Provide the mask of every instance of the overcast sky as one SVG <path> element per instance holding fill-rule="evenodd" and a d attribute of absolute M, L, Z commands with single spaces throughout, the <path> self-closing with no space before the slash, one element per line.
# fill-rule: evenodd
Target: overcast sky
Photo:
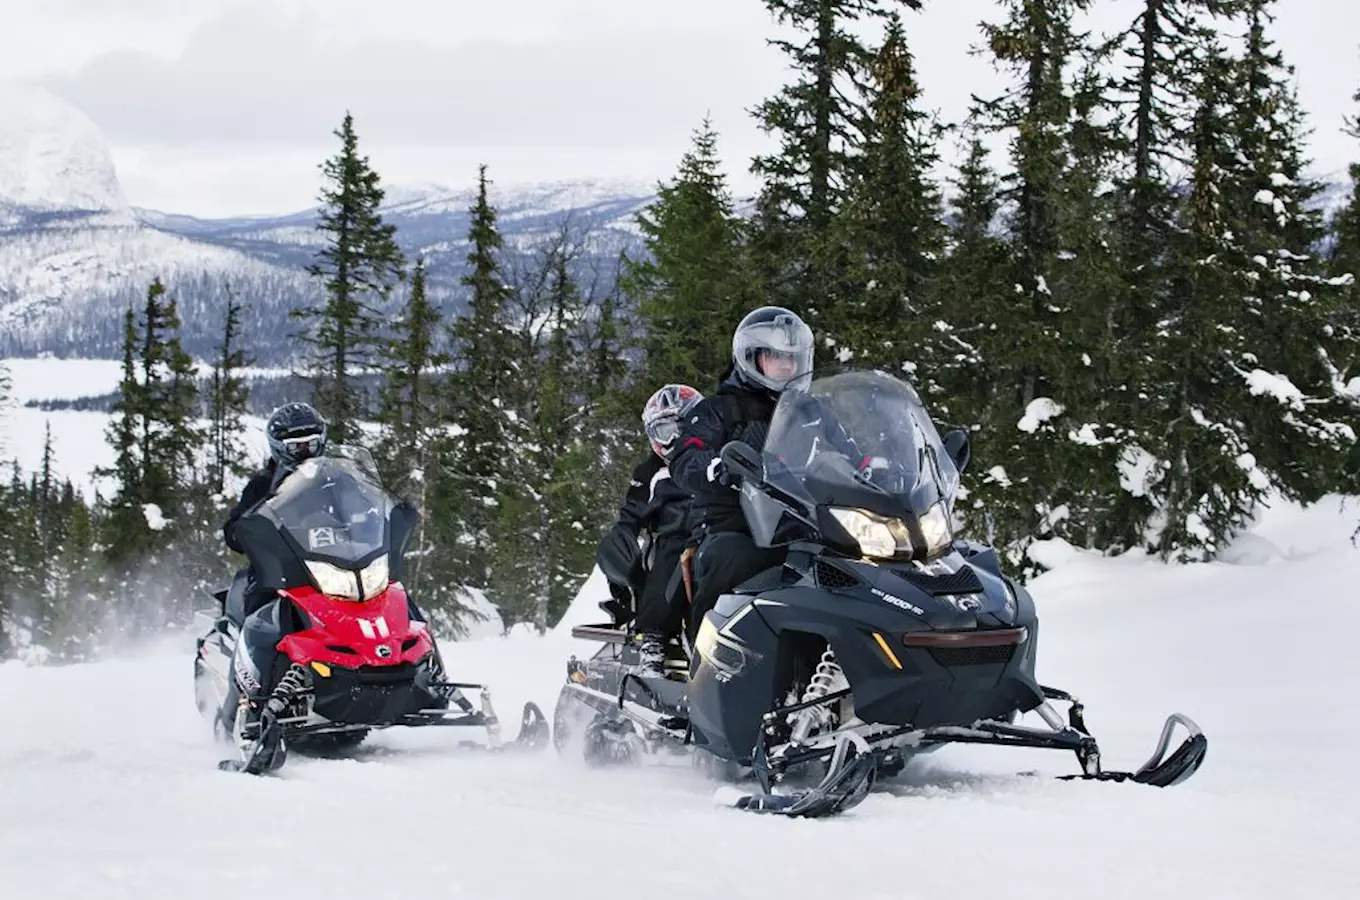
<path fill-rule="evenodd" d="M 760 0 L 71 0 L 0 0 L 0 77 L 43 83 L 82 108 L 100 126 L 111 146 L 125 193 L 134 205 L 201 215 L 292 211 L 313 204 L 320 184 L 316 164 L 335 148 L 331 132 L 349 107 L 365 150 L 387 183 L 469 184 L 480 161 L 499 184 L 586 176 L 667 178 L 706 112 L 719 131 L 726 168 L 740 186 L 748 186 L 747 160 L 770 146 L 747 112 L 785 81 L 784 59 L 764 42 L 775 28 Z M 1333 171 L 1360 157 L 1360 144 L 1341 134 L 1342 117 L 1356 111 L 1350 97 L 1360 85 L 1360 5 L 1352 0 L 1282 0 L 1273 35 L 1297 71 L 1301 98 L 1315 133 L 1310 147 L 1319 172 Z M 927 104 L 952 121 L 965 114 L 971 93 L 992 96 L 1006 84 L 984 59 L 967 54 L 978 38 L 977 22 L 999 18 L 996 0 L 928 0 L 926 12 L 905 17 Z M 1140 0 L 1097 0 L 1089 25 L 1113 31 L 1132 19 Z"/>

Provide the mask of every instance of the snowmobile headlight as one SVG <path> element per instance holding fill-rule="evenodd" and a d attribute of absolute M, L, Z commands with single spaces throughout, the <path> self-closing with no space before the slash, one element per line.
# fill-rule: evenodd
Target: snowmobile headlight
<path fill-rule="evenodd" d="M 361 599 L 358 582 L 353 571 L 340 568 L 332 564 L 316 560 L 305 560 L 306 567 L 318 589 L 326 595 L 337 598 L 357 601 Z"/>
<path fill-rule="evenodd" d="M 929 508 L 919 519 L 920 526 L 924 540 L 927 558 L 935 556 L 949 548 L 953 542 L 953 536 L 949 513 L 943 503 L 937 503 Z"/>
<path fill-rule="evenodd" d="M 360 580 L 362 587 L 362 594 L 365 601 L 372 599 L 381 593 L 389 586 L 389 559 L 387 554 L 383 554 L 373 561 L 360 572 Z"/>
<path fill-rule="evenodd" d="M 911 552 L 910 535 L 902 519 L 883 517 L 857 509 L 833 507 L 828 511 L 858 543 L 861 554 L 866 557 L 889 559 Z"/>

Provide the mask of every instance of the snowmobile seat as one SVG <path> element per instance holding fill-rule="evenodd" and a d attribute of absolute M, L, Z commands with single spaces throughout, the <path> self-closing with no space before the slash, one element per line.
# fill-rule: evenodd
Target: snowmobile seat
<path fill-rule="evenodd" d="M 243 627 L 245 619 L 245 597 L 249 574 L 248 568 L 242 568 L 237 571 L 227 592 L 225 604 L 225 613 L 229 622 L 239 629 Z"/>

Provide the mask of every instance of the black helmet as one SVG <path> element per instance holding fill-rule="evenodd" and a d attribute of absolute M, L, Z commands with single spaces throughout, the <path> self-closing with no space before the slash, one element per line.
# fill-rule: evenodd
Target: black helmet
<path fill-rule="evenodd" d="M 266 435 L 272 459 L 278 464 L 294 465 L 306 459 L 320 455 L 325 448 L 327 439 L 327 423 L 314 407 L 307 403 L 293 402 L 279 407 L 273 411 L 266 425 Z"/>
<path fill-rule="evenodd" d="M 733 335 L 732 354 L 733 366 L 738 378 L 748 387 L 765 389 L 776 395 L 788 387 L 805 389 L 810 381 L 813 358 L 813 336 L 809 327 L 794 313 L 784 307 L 766 306 L 752 311 L 743 318 Z M 761 364 L 761 356 L 791 362 L 789 374 L 783 377 L 766 373 Z"/>

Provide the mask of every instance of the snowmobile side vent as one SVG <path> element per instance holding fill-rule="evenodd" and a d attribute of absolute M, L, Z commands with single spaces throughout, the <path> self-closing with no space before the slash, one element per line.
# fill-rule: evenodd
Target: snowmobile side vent
<path fill-rule="evenodd" d="M 917 587 L 934 596 L 954 594 L 958 595 L 982 593 L 985 589 L 973 568 L 964 564 L 958 571 L 952 573 L 936 574 L 916 569 L 891 569 L 895 574 Z"/>
<path fill-rule="evenodd" d="M 413 648 L 418 643 L 418 638 L 412 637 L 404 640 L 401 646 L 402 652 L 405 652 Z"/>
<path fill-rule="evenodd" d="M 341 645 L 325 645 L 327 649 L 333 652 L 352 655 L 357 655 L 358 652 L 349 647 Z"/>
<path fill-rule="evenodd" d="M 845 571 L 822 560 L 817 560 L 814 565 L 814 571 L 817 582 L 820 587 L 833 590 L 842 590 L 852 588 L 858 585 L 860 581 L 857 577 Z"/>

